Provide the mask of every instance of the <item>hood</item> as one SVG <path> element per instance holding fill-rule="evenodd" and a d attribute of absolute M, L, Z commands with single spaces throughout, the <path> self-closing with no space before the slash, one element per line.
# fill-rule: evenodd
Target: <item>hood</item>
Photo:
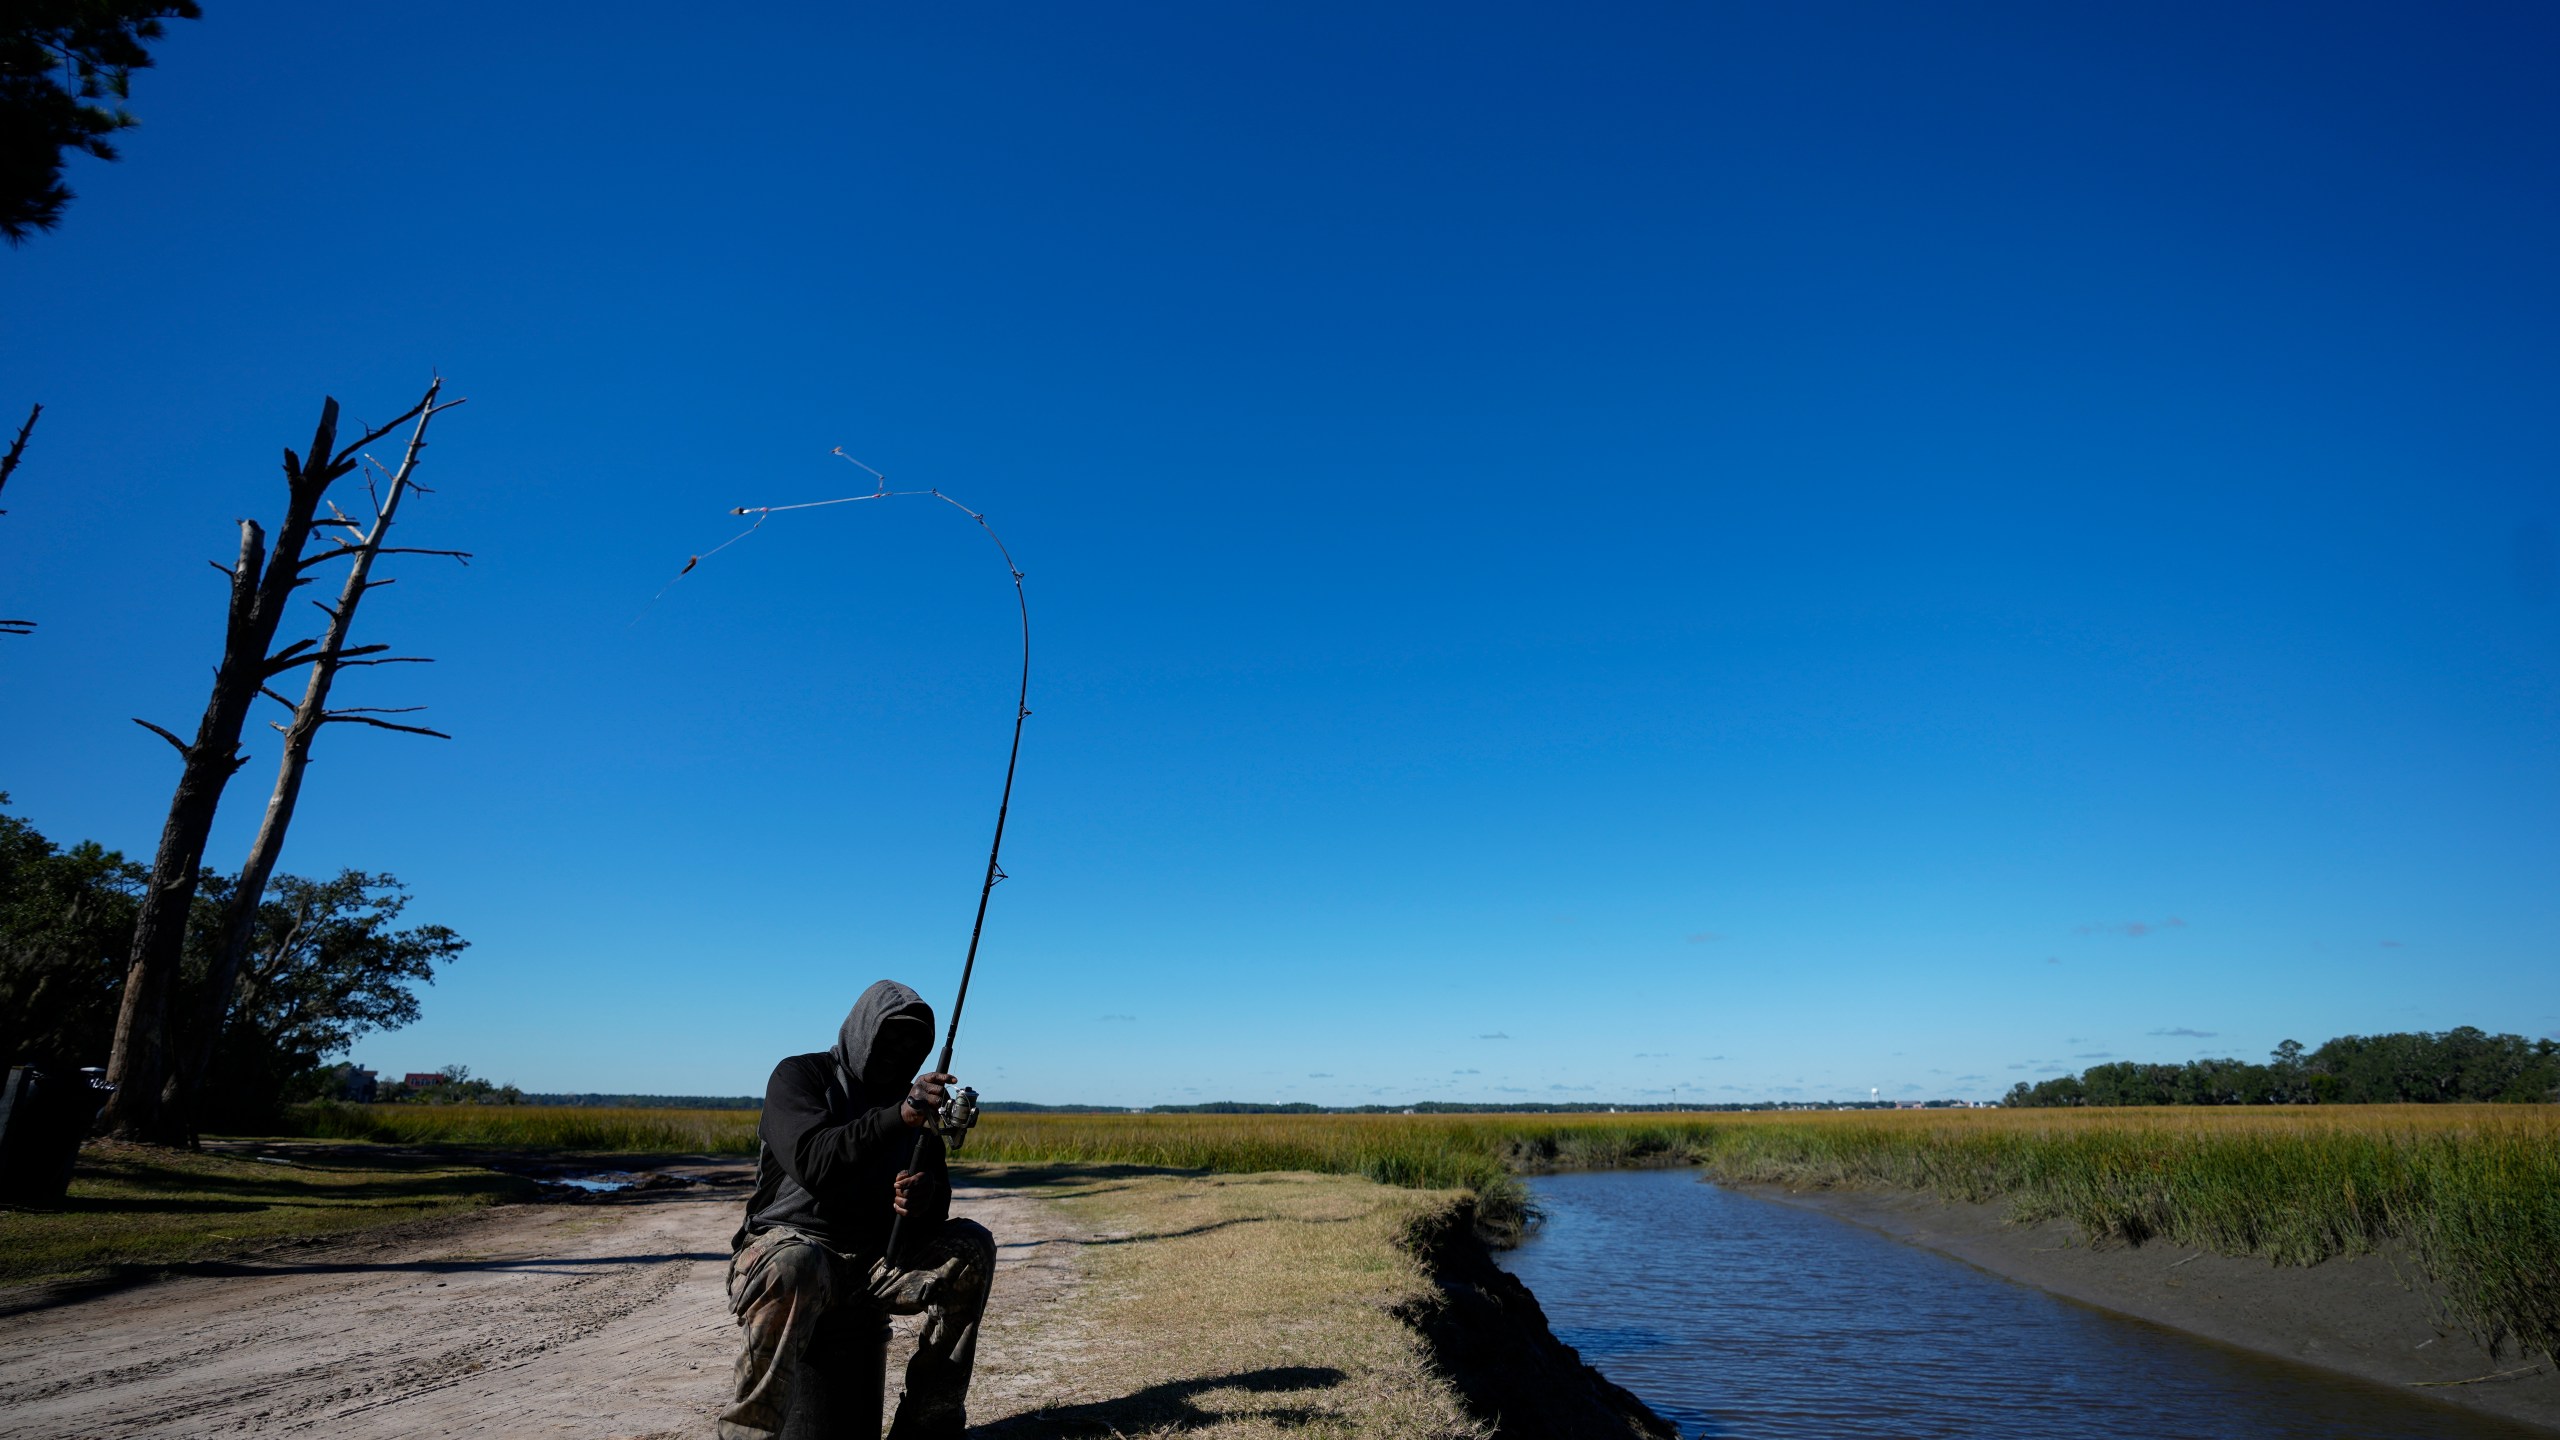
<path fill-rule="evenodd" d="M 910 986 L 883 979 L 870 986 L 855 1003 L 842 1026 L 831 1054 L 854 1090 L 863 1098 L 878 1101 L 903 1094 L 931 1051 L 935 1021 L 933 1011 Z M 901 1046 L 894 1035 L 888 1045 L 881 1045 L 883 1028 L 896 1019 L 899 1028 L 921 1036 Z"/>

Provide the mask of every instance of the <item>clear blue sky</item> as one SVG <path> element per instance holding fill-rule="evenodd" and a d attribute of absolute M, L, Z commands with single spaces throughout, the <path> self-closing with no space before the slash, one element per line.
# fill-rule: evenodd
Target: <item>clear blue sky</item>
<path fill-rule="evenodd" d="M 0 525 L 0 612 L 44 622 L 1 652 L 0 784 L 46 833 L 150 852 L 175 764 L 129 715 L 185 729 L 202 704 L 233 517 L 270 515 L 323 393 L 384 418 L 441 369 L 454 391 L 406 538 L 478 551 L 473 568 L 408 561 L 361 628 L 441 662 L 355 680 L 362 704 L 424 703 L 453 742 L 328 733 L 285 866 L 392 870 L 473 943 L 409 1030 L 364 1041 L 356 1058 L 393 1071 L 457 1062 L 528 1088 L 747 1093 L 884 973 L 947 1001 L 965 937 L 1009 720 L 1013 633 L 1005 577 L 960 517 L 914 501 L 786 516 L 646 606 L 682 560 L 734 531 L 726 509 L 865 489 L 832 446 L 988 511 L 1028 571 L 1040 650 L 1020 790 L 959 1067 L 991 1097 L 1064 1100 L 1982 1096 L 2104 1056 L 2172 1059 L 2394 1028 L 2560 1031 L 2560 268 L 2560 13 L 2543 6 L 967 6 L 807 5 L 738 25 L 687 8 L 222 4 L 171 31 L 118 165 L 78 162 L 65 226 L 0 259 L 0 405 L 49 407 Z M 234 784 L 210 858 L 236 866 L 273 770 L 271 739 Z"/>

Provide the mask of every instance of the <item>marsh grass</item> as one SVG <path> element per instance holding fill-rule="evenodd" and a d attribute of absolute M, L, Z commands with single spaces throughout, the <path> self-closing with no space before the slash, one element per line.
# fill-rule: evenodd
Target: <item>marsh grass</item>
<path fill-rule="evenodd" d="M 2548 1355 L 2560 1346 L 2560 1106 L 2375 1106 L 1531 1115 L 987 1114 L 962 1160 L 1043 1164 L 1108 1163 L 1213 1173 L 1311 1172 L 1358 1175 L 1400 1187 L 1472 1189 L 1496 1239 L 1532 1221 L 1521 1172 L 1695 1163 L 1721 1180 L 1809 1187 L 1903 1187 L 1954 1200 L 2005 1203 L 2016 1220 L 2069 1219 L 2098 1244 L 2167 1241 L 2296 1266 L 2403 1245 L 2428 1269 L 2457 1320 L 2488 1344 L 2505 1340 Z M 337 1107 L 315 1133 L 391 1141 L 596 1150 L 753 1153 L 755 1112 L 603 1110 L 485 1106 Z"/>
<path fill-rule="evenodd" d="M 1101 1160 L 1218 1172 L 1301 1170 L 1359 1174 L 1391 1184 L 1475 1189 L 1490 1221 L 1516 1227 L 1529 1220 L 1519 1172 L 1694 1163 L 1729 1182 L 1919 1189 L 1949 1200 L 2005 1203 L 2016 1220 L 2069 1219 L 2097 1243 L 2139 1244 L 2156 1239 L 2297 1266 L 2403 1244 L 2426 1266 L 2458 1321 L 2486 1342 L 2509 1341 L 2548 1355 L 2560 1341 L 2560 1110 L 2509 1106 L 2362 1106 L 2228 1109 L 1777 1112 L 1715 1115 L 1413 1116 L 992 1115 L 972 1138 L 970 1154 L 993 1161 Z"/>
<path fill-rule="evenodd" d="M 756 1152 L 759 1111 L 459 1104 L 352 1105 L 326 1103 L 297 1107 L 293 1133 L 310 1138 L 364 1141 L 396 1145 L 443 1145 L 592 1153 L 750 1155 Z"/>
<path fill-rule="evenodd" d="M 1729 1126 L 1695 1152 L 1719 1179 L 1803 1186 L 1879 1186 L 1921 1189 L 1947 1199 L 2005 1202 L 2017 1221 L 2065 1218 L 2098 1243 L 2140 1244 L 2155 1239 L 2296 1266 L 2403 1245 L 2426 1267 L 2456 1319 L 2487 1345 L 2509 1342 L 2549 1356 L 2560 1341 L 2560 1113 L 2509 1106 L 2379 1106 L 2281 1110 L 2078 1111 L 2056 1120 L 2031 1111 L 1881 1120 L 1848 1114 L 1825 1122 Z"/>

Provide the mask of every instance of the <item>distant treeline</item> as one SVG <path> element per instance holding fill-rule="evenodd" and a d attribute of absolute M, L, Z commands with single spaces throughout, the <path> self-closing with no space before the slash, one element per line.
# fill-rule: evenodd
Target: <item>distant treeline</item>
<path fill-rule="evenodd" d="M 978 1107 L 982 1112 L 999 1113 L 1082 1114 L 1107 1114 L 1128 1113 L 1131 1107 L 1076 1104 L 1047 1104 L 1017 1101 L 982 1101 Z"/>
<path fill-rule="evenodd" d="M 2560 1101 L 2560 1042 L 2462 1027 L 2444 1032 L 2339 1037 L 2307 1052 L 2297 1041 L 2283 1041 L 2265 1065 L 2234 1059 L 2198 1059 L 2179 1064 L 2114 1062 L 2042 1082 L 2019 1082 L 2003 1101 L 2008 1106 L 2114 1106 L 2490 1102 L 2541 1103 Z"/>
<path fill-rule="evenodd" d="M 760 1096 L 688 1096 L 684 1095 L 528 1093 L 522 1096 L 520 1103 L 536 1106 L 703 1110 L 754 1110 L 762 1108 Z"/>

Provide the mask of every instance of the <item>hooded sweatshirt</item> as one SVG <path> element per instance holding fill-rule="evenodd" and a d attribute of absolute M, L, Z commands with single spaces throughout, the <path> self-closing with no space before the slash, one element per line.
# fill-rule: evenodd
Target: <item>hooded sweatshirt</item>
<path fill-rule="evenodd" d="M 787 1225 L 866 1267 L 884 1253 L 894 1220 L 893 1179 L 915 1157 L 925 1176 L 910 1191 L 910 1216 L 901 1251 L 930 1242 L 948 1213 L 948 1173 L 938 1144 L 916 1145 L 923 1133 L 905 1124 L 900 1105 L 932 1045 L 934 1020 L 931 1008 L 908 986 L 884 979 L 864 992 L 844 1022 L 833 1050 L 785 1058 L 769 1080 L 759 1128 L 757 1183 L 732 1249 L 760 1230 Z"/>

